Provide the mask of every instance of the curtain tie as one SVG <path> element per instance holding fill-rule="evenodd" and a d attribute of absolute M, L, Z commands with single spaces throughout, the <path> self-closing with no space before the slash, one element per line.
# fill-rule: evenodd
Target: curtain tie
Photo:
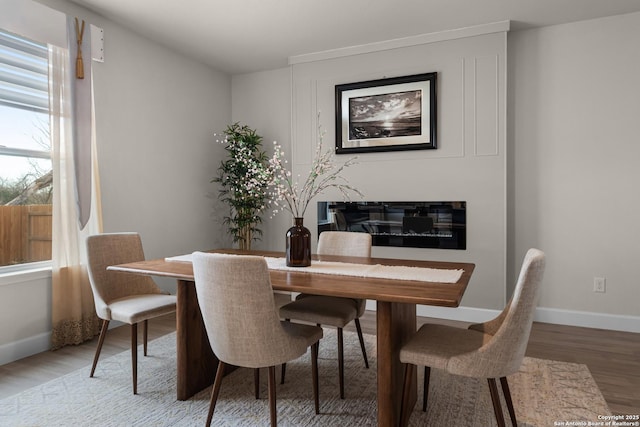
<path fill-rule="evenodd" d="M 84 69 L 82 53 L 81 48 L 85 27 L 85 22 L 86 21 L 82 20 L 81 26 L 77 17 L 75 19 L 75 24 L 77 47 L 76 70 L 76 77 L 79 79 L 84 79 Z"/>

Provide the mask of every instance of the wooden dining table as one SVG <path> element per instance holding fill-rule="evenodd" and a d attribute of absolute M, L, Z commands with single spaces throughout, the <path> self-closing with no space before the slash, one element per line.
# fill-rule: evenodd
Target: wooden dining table
<path fill-rule="evenodd" d="M 439 269 L 462 269 L 462 275 L 456 283 L 448 283 L 312 273 L 305 272 L 304 268 L 283 270 L 270 269 L 270 279 L 274 290 L 343 297 L 376 300 L 377 368 L 377 417 L 379 426 L 397 426 L 399 422 L 404 370 L 399 360 L 400 348 L 416 330 L 416 304 L 449 307 L 458 307 L 474 270 L 475 264 L 466 263 L 380 258 L 366 258 L 322 255 L 313 257 L 314 260 L 376 265 L 403 266 Z M 156 259 L 111 266 L 109 270 L 146 275 L 168 277 L 177 279 L 177 300 L 176 323 L 177 349 L 177 400 L 186 400 L 213 382 L 218 361 L 210 348 L 195 290 L 192 263 L 163 259 Z M 283 257 L 284 253 L 268 251 L 245 251 L 229 249 L 223 249 L 210 252 L 252 255 L 271 257 Z M 411 402 L 415 403 L 417 396 L 417 386 L 414 378 L 411 394 Z"/>

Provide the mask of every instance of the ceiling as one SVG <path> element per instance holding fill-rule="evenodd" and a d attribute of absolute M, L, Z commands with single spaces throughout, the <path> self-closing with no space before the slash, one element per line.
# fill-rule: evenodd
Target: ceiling
<path fill-rule="evenodd" d="M 134 31 L 227 73 L 233 74 L 285 67 L 288 57 L 477 25 L 510 20 L 512 29 L 522 29 L 590 19 L 640 11 L 640 1 L 636 0 L 180 0 L 71 0 Z"/>

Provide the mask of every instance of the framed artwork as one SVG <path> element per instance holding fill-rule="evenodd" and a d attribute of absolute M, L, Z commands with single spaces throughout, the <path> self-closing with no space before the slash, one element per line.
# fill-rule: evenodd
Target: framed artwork
<path fill-rule="evenodd" d="M 436 82 L 437 72 L 423 74 L 336 85 L 335 90 L 336 114 L 336 153 L 342 154 L 347 153 L 424 149 L 437 149 L 436 135 Z"/>

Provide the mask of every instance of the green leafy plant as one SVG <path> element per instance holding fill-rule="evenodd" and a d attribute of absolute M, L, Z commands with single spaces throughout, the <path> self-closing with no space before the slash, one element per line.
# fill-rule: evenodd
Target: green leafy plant
<path fill-rule="evenodd" d="M 240 249 L 251 249 L 251 242 L 258 239 L 262 232 L 257 226 L 262 222 L 261 215 L 269 204 L 268 193 L 269 186 L 273 181 L 273 171 L 269 164 L 267 155 L 262 149 L 262 138 L 255 130 L 235 122 L 224 131 L 225 138 L 219 142 L 223 143 L 228 154 L 227 159 L 222 161 L 218 170 L 218 174 L 212 181 L 220 184 L 219 198 L 229 205 L 229 215 L 224 218 L 224 223 L 229 226 L 228 231 L 233 238 L 233 242 L 238 242 Z"/>

